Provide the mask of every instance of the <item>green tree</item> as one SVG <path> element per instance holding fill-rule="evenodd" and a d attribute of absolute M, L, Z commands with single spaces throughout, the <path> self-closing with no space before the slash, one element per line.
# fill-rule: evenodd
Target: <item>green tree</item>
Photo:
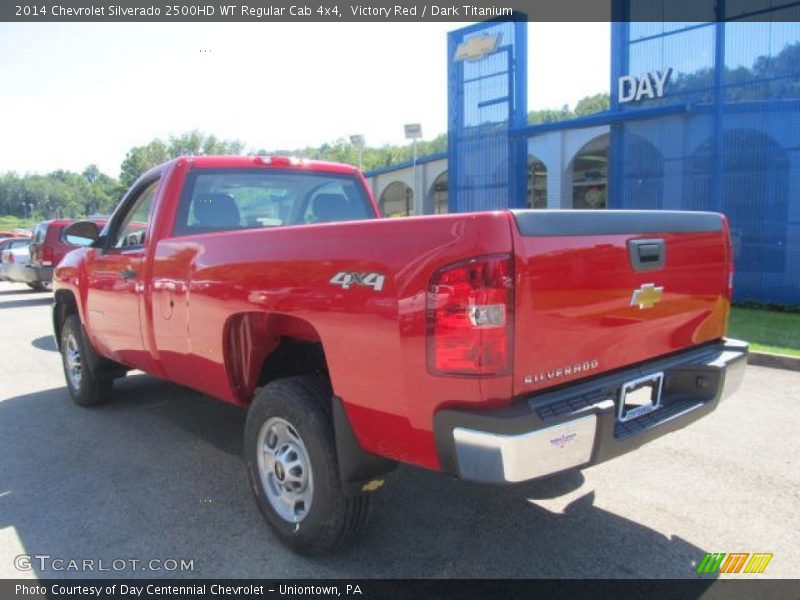
<path fill-rule="evenodd" d="M 610 104 L 610 96 L 606 93 L 599 93 L 592 96 L 582 98 L 575 106 L 574 113 L 577 117 L 582 117 L 588 115 L 609 110 Z"/>
<path fill-rule="evenodd" d="M 161 140 L 156 139 L 146 145 L 132 148 L 127 154 L 121 165 L 120 180 L 123 185 L 130 186 L 138 177 L 149 169 L 169 159 L 167 147 Z"/>
<path fill-rule="evenodd" d="M 88 183 L 91 184 L 96 181 L 101 174 L 99 169 L 96 164 L 91 164 L 85 168 L 82 174 Z"/>
<path fill-rule="evenodd" d="M 245 144 L 238 140 L 222 140 L 212 135 L 206 135 L 196 130 L 177 136 L 172 136 L 165 142 L 160 139 L 155 139 L 143 146 L 137 146 L 128 151 L 121 165 L 120 180 L 125 187 L 129 186 L 142 174 L 154 166 L 176 157 L 185 155 L 240 154 L 244 151 Z"/>

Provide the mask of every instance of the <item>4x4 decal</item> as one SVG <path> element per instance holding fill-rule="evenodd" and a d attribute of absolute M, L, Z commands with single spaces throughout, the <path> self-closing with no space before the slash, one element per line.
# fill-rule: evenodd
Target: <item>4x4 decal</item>
<path fill-rule="evenodd" d="M 336 274 L 330 279 L 329 283 L 340 286 L 344 289 L 348 289 L 354 285 L 368 287 L 372 287 L 376 292 L 380 292 L 384 286 L 385 277 L 383 274 L 374 272 L 366 273 L 351 272 L 341 271 Z"/>

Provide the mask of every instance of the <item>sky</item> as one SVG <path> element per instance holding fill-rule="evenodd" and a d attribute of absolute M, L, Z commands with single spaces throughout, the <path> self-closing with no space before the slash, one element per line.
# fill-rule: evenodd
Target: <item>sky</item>
<path fill-rule="evenodd" d="M 340 24 L 184 23 L 128 24 L 124 23 L 0 24 L 0 172 L 44 173 L 57 169 L 80 171 L 92 162 L 104 172 L 115 177 L 129 148 L 196 129 L 220 138 L 243 140 L 248 148 L 289 149 L 320 145 L 361 132 L 370 146 L 404 143 L 403 124 L 419 121 L 426 140 L 446 131 L 446 33 L 463 25 L 455 23 L 344 23 Z M 610 23 L 530 23 L 529 28 L 529 110 L 572 106 L 583 96 L 609 91 Z"/>

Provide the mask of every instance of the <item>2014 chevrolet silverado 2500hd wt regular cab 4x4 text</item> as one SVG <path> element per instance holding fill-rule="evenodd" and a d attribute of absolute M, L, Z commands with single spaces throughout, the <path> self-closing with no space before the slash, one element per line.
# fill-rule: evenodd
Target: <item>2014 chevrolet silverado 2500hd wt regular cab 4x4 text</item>
<path fill-rule="evenodd" d="M 366 516 L 368 495 L 398 461 L 476 481 L 501 484 L 531 479 L 604 461 L 707 414 L 738 385 L 745 364 L 746 344 L 724 339 L 731 298 L 732 252 L 726 219 L 715 213 L 580 211 L 507 211 L 383 219 L 359 171 L 348 166 L 275 157 L 192 157 L 177 159 L 148 171 L 128 192 L 102 231 L 92 222 L 77 222 L 66 229 L 67 240 L 85 246 L 68 254 L 55 269 L 53 319 L 70 396 L 81 406 L 107 401 L 114 379 L 135 368 L 247 408 L 244 455 L 258 506 L 283 541 L 300 553 L 326 552 L 359 529 Z"/>

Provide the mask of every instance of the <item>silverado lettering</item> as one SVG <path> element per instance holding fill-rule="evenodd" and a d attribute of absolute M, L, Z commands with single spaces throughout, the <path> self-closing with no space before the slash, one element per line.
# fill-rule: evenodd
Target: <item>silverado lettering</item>
<path fill-rule="evenodd" d="M 257 505 L 280 539 L 295 551 L 313 555 L 329 551 L 362 528 L 371 496 L 399 461 L 469 480 L 503 485 L 604 462 L 707 415 L 740 384 L 748 346 L 724 337 L 730 308 L 733 253 L 725 217 L 703 212 L 524 210 L 383 219 L 360 171 L 350 166 L 277 157 L 179 157 L 148 171 L 130 188 L 106 225 L 82 220 L 66 227 L 64 236 L 80 247 L 68 253 L 55 268 L 53 323 L 70 397 L 79 405 L 96 405 L 111 399 L 113 381 L 135 368 L 245 408 L 244 458 Z"/>

